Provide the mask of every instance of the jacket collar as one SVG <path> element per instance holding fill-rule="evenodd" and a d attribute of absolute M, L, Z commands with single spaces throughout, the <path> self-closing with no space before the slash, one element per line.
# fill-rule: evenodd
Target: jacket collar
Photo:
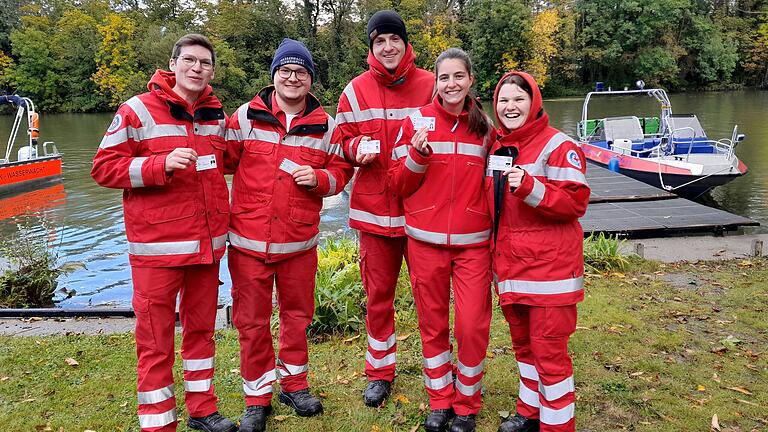
<path fill-rule="evenodd" d="M 307 103 L 304 111 L 293 121 L 291 130 L 286 132 L 290 134 L 305 134 L 324 133 L 328 131 L 328 117 L 318 99 L 309 92 L 307 95 Z M 247 115 L 247 119 L 268 123 L 285 129 L 285 123 L 278 118 L 278 113 L 282 112 L 275 99 L 275 87 L 272 85 L 264 88 L 251 100 L 248 106 Z M 285 115 L 280 115 L 284 119 Z"/>
<path fill-rule="evenodd" d="M 184 99 L 172 90 L 176 83 L 175 73 L 158 69 L 151 78 L 147 85 L 148 90 L 166 103 L 169 107 L 169 111 L 172 117 L 178 120 L 196 121 L 199 120 L 204 121 L 225 119 L 225 115 L 221 104 L 214 94 L 211 85 L 207 86 L 192 106 Z"/>
<path fill-rule="evenodd" d="M 375 57 L 370 49 L 369 51 L 367 61 L 369 65 L 369 71 L 378 82 L 385 86 L 394 86 L 403 84 L 406 80 L 411 71 L 416 70 L 415 61 L 416 57 L 411 44 L 408 44 L 405 52 L 397 68 L 394 73 L 389 72 Z"/>

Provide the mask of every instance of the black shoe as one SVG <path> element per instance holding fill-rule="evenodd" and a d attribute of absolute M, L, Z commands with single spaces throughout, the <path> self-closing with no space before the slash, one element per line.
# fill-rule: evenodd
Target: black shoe
<path fill-rule="evenodd" d="M 455 415 L 452 409 L 435 409 L 430 412 L 426 419 L 424 423 L 424 427 L 427 432 L 443 432 L 447 430 L 447 427 L 450 420 Z"/>
<path fill-rule="evenodd" d="M 216 412 L 204 417 L 189 417 L 187 424 L 190 428 L 207 432 L 236 432 L 238 427 L 231 421 L 217 412 Z"/>
<path fill-rule="evenodd" d="M 499 426 L 498 432 L 539 432 L 539 419 L 530 419 L 519 414 L 516 414 L 515 416 L 504 422 Z"/>
<path fill-rule="evenodd" d="M 320 400 L 309 393 L 308 389 L 298 390 L 300 391 L 288 392 L 282 391 L 279 396 L 279 401 L 293 408 L 298 415 L 304 417 L 310 417 L 319 414 L 323 412 L 323 408 Z"/>
<path fill-rule="evenodd" d="M 272 408 L 270 404 L 265 406 L 247 406 L 241 418 L 239 432 L 264 432 L 266 428 L 267 417 L 271 414 Z"/>
<path fill-rule="evenodd" d="M 465 416 L 460 415 L 456 416 L 453 422 L 451 427 L 450 432 L 474 432 L 476 428 L 475 414 L 470 414 Z"/>
<path fill-rule="evenodd" d="M 375 408 L 381 406 L 383 402 L 387 399 L 391 391 L 392 383 L 385 380 L 375 380 L 369 382 L 364 392 L 364 402 L 366 406 Z"/>

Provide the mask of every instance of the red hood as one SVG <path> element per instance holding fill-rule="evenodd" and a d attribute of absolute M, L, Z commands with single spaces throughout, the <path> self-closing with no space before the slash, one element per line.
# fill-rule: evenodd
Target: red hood
<path fill-rule="evenodd" d="M 548 116 L 542 111 L 542 116 L 537 119 L 537 115 L 542 108 L 542 99 L 540 90 L 534 78 L 527 73 L 519 71 L 509 71 L 499 81 L 494 92 L 493 102 L 496 121 L 499 126 L 499 134 L 502 136 L 512 133 L 517 134 L 529 128 L 534 121 Z M 528 83 L 532 90 L 532 100 L 529 114 L 523 126 L 513 132 L 504 127 L 501 122 L 496 107 L 498 99 L 498 95 L 500 90 L 502 81 L 512 75 L 518 75 Z"/>
<path fill-rule="evenodd" d="M 161 98 L 171 103 L 185 107 L 191 108 L 190 111 L 203 107 L 212 108 L 221 108 L 222 106 L 218 99 L 213 94 L 212 86 L 208 85 L 193 106 L 189 107 L 187 101 L 172 90 L 176 84 L 176 80 L 174 72 L 166 71 L 158 69 L 154 74 L 147 85 L 148 90 L 154 93 Z"/>
<path fill-rule="evenodd" d="M 370 50 L 368 56 L 367 61 L 369 65 L 369 70 L 379 82 L 386 86 L 390 86 L 398 84 L 398 81 L 402 80 L 410 71 L 415 69 L 415 61 L 416 57 L 411 44 L 408 44 L 405 52 L 394 74 L 390 72 L 378 61 Z"/>

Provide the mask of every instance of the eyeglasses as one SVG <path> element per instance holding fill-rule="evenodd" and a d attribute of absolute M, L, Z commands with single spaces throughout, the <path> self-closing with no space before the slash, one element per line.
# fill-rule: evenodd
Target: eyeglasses
<path fill-rule="evenodd" d="M 210 70 L 213 68 L 213 64 L 211 60 L 207 59 L 199 59 L 192 55 L 186 54 L 175 58 L 181 60 L 184 65 L 190 68 L 194 66 L 199 61 L 201 69 L 206 70 Z"/>
<path fill-rule="evenodd" d="M 291 75 L 295 74 L 297 80 L 302 81 L 306 81 L 309 77 L 309 72 L 303 68 L 294 70 L 289 68 L 281 67 L 277 69 L 279 77 L 283 79 L 290 79 Z"/>

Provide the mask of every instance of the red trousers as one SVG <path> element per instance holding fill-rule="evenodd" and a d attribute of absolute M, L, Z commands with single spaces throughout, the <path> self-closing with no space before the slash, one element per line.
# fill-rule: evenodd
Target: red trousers
<path fill-rule="evenodd" d="M 230 246 L 228 262 L 232 280 L 233 322 L 239 332 L 241 369 L 246 406 L 269 405 L 272 397 L 272 383 L 279 377 L 282 391 L 291 392 L 308 388 L 308 350 L 306 330 L 313 318 L 315 278 L 317 267 L 317 250 L 313 248 L 293 257 L 280 261 L 267 263 Z M 279 314 L 279 355 L 276 366 L 270 323 L 272 308 L 273 289 L 276 285 Z"/>
<path fill-rule="evenodd" d="M 414 298 L 416 305 L 422 342 L 424 379 L 432 410 L 453 408 L 457 415 L 475 414 L 480 410 L 482 381 L 484 370 L 484 361 L 488 344 L 491 315 L 491 293 L 490 252 L 487 247 L 453 248 L 428 244 L 409 238 L 408 243 L 409 267 Z M 454 334 L 457 345 L 457 364 L 452 366 L 449 321 L 450 291 L 453 286 L 454 308 Z"/>
<path fill-rule="evenodd" d="M 182 329 L 182 344 L 181 351 L 184 373 L 185 403 L 190 416 L 196 417 L 207 416 L 217 410 L 213 384 L 215 348 L 213 340 L 218 296 L 218 282 L 219 262 L 211 264 L 161 268 L 149 267 L 132 267 L 133 291 L 132 303 L 136 316 L 135 338 L 138 361 L 138 415 L 142 431 L 175 431 L 177 422 L 173 375 L 176 299 L 180 293 L 179 312 Z"/>
<path fill-rule="evenodd" d="M 365 372 L 369 381 L 380 380 L 392 381 L 395 375 L 396 355 L 396 345 L 394 301 L 397 282 L 403 259 L 407 252 L 407 237 L 389 237 L 381 236 L 359 231 L 360 249 L 360 262 L 361 276 L 367 299 L 366 323 L 368 339 L 368 348 L 366 353 Z"/>
<path fill-rule="evenodd" d="M 545 432 L 575 432 L 575 391 L 571 358 L 568 352 L 568 339 L 575 331 L 577 315 L 576 305 L 544 307 L 531 306 L 520 304 L 501 306 L 506 319 L 509 324 L 512 341 L 520 373 L 519 397 L 516 408 L 518 413 L 529 418 L 540 418 L 540 431 Z"/>

